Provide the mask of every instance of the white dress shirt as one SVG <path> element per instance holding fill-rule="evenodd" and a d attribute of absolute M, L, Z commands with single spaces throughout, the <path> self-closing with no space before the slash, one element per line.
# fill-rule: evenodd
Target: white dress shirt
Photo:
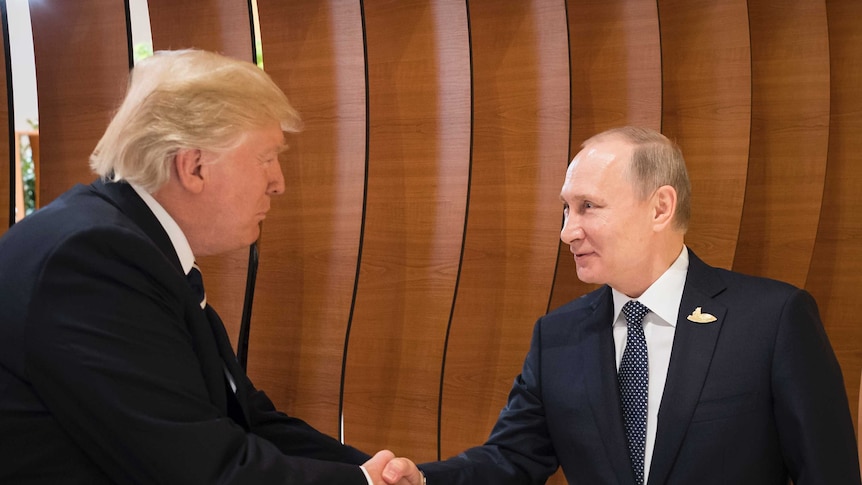
<path fill-rule="evenodd" d="M 666 380 L 680 304 L 687 274 L 689 260 L 687 248 L 683 247 L 682 251 L 675 261 L 637 300 L 651 310 L 644 318 L 644 332 L 647 344 L 648 364 L 648 392 L 647 425 L 644 468 L 645 485 L 647 483 L 656 436 L 658 412 Z M 613 331 L 617 370 L 619 368 L 627 337 L 627 325 L 622 310 L 624 304 L 633 299 L 613 289 L 614 310 Z"/>

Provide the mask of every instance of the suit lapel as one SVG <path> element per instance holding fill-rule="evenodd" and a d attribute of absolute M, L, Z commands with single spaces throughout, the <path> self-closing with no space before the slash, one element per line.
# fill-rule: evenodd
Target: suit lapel
<path fill-rule="evenodd" d="M 90 187 L 101 197 L 109 201 L 139 226 L 142 231 L 149 237 L 181 275 L 184 275 L 181 264 L 169 236 L 156 217 L 146 204 L 129 184 L 124 182 L 113 182 L 107 183 L 97 180 Z"/>
<path fill-rule="evenodd" d="M 235 399 L 227 394 L 224 370 L 225 365 L 234 377 L 237 388 L 237 396 L 244 396 L 243 374 L 239 367 L 221 320 L 213 309 L 207 305 L 205 312 L 200 311 L 190 290 L 190 316 L 189 329 L 195 342 L 200 360 L 206 386 L 214 405 L 228 414 L 229 410 L 228 399 Z M 169 262 L 177 271 L 177 277 L 185 280 L 185 274 L 170 238 L 161 224 L 146 204 L 129 184 L 123 182 L 107 183 L 98 180 L 90 186 L 93 191 L 117 207 L 128 217 L 137 224 L 161 251 Z M 230 416 L 242 425 L 248 427 L 248 413 L 245 406 L 240 403 L 241 416 Z M 218 353 L 214 352 L 217 347 Z"/>
<path fill-rule="evenodd" d="M 207 305 L 205 309 L 206 316 L 216 340 L 216 343 L 224 365 L 232 377 L 236 386 L 236 392 L 225 390 L 227 400 L 235 399 L 239 409 L 237 412 L 238 416 L 230 416 L 247 429 L 249 428 L 250 419 L 248 413 L 248 406 L 245 400 L 246 393 L 245 384 L 245 374 L 240 367 L 237 361 L 222 321 L 216 312 L 211 306 Z M 226 376 L 222 376 L 222 382 L 225 382 Z"/>
<path fill-rule="evenodd" d="M 726 308 L 712 299 L 726 287 L 715 271 L 689 251 L 689 267 L 680 307 L 665 387 L 658 415 L 658 425 L 649 478 L 649 483 L 664 483 L 669 475 L 700 397 L 726 313 Z M 713 315 L 717 320 L 707 323 L 697 323 L 687 319 L 697 307 L 701 307 L 701 312 Z"/>
<path fill-rule="evenodd" d="M 603 294 L 599 295 L 592 315 L 585 321 L 592 339 L 596 339 L 595 344 L 583 346 L 587 349 L 595 349 L 594 353 L 585 356 L 585 383 L 595 422 L 600 434 L 609 461 L 620 484 L 633 484 L 633 477 L 622 417 L 615 359 L 612 321 L 613 317 L 613 302 L 611 290 L 605 286 Z"/>

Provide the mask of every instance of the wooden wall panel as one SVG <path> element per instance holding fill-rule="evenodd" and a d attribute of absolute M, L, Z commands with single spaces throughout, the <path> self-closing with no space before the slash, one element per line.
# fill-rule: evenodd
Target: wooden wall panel
<path fill-rule="evenodd" d="M 43 0 L 29 3 L 33 36 L 39 107 L 40 141 L 39 202 L 45 205 L 76 183 L 91 183 L 95 177 L 89 169 L 88 159 L 125 93 L 130 63 L 124 4 L 113 0 L 84 0 L 73 2 L 62 0 Z"/>
<path fill-rule="evenodd" d="M 862 183 L 862 73 L 862 8 L 862 2 L 850 0 L 826 1 L 829 29 L 828 33 L 830 64 L 830 107 L 827 164 L 823 197 L 813 253 L 805 287 L 816 297 L 825 326 L 842 367 L 852 409 L 857 425 L 861 422 L 857 402 L 859 398 L 859 377 L 862 370 L 862 331 L 857 321 L 858 290 L 862 285 L 862 192 L 858 191 Z"/>
<path fill-rule="evenodd" d="M 617 126 L 628 125 L 646 126 L 659 131 L 661 123 L 661 56 L 657 6 L 654 0 L 567 0 L 567 11 L 570 49 L 571 85 L 570 160 L 579 152 L 581 143 L 592 135 Z M 554 286 L 549 309 L 553 309 L 597 287 L 580 282 L 577 278 L 574 262 L 568 245 L 561 243 Z"/>
<path fill-rule="evenodd" d="M 861 4 L 856 0 L 765 2 L 690 0 L 521 0 L 365 0 L 259 0 L 266 67 L 303 114 L 307 130 L 291 139 L 283 163 L 289 192 L 277 200 L 264 228 L 251 343 L 250 375 L 284 409 L 334 436 L 343 430 L 347 441 L 371 452 L 386 446 L 420 461 L 453 454 L 485 440 L 527 351 L 532 322 L 544 312 L 592 288 L 577 283 L 568 251 L 557 242 L 561 219 L 558 195 L 566 166 L 584 138 L 612 126 L 631 123 L 660 128 L 683 146 L 694 185 L 694 218 L 686 243 L 709 263 L 801 283 L 814 294 L 843 369 L 855 420 L 862 367 L 862 329 L 854 324 L 855 292 L 862 282 L 862 145 Z M 43 147 L 40 198 L 46 203 L 74 183 L 93 180 L 86 161 L 126 88 L 129 58 L 124 4 L 115 0 L 31 1 Z M 149 1 L 155 49 L 197 46 L 252 60 L 248 0 Z M 235 340 L 243 296 L 247 250 L 203 262 L 208 291 Z"/>
<path fill-rule="evenodd" d="M 692 221 L 685 243 L 708 263 L 727 268 L 731 267 L 739 233 L 748 157 L 751 110 L 751 76 L 747 1 L 737 0 L 718 2 L 710 0 L 660 0 L 658 4 L 661 33 L 663 85 L 662 118 L 662 132 L 680 144 L 684 152 L 692 185 Z"/>
<path fill-rule="evenodd" d="M 441 367 L 446 332 L 456 286 L 466 210 L 470 155 L 470 67 L 466 7 L 462 0 L 367 0 L 363 2 L 366 25 L 369 117 L 367 199 L 359 278 L 346 361 L 343 413 L 345 438 L 368 449 L 388 447 L 421 460 L 435 459 Z"/>
<path fill-rule="evenodd" d="M 474 125 L 471 187 L 462 268 L 447 348 L 441 408 L 441 454 L 445 457 L 485 440 L 503 405 L 528 348 L 533 322 L 546 311 L 558 253 L 561 216 L 559 194 L 569 152 L 569 59 L 565 5 L 563 1 L 500 2 L 496 0 L 473 0 L 469 5 L 473 61 Z"/>
<path fill-rule="evenodd" d="M 196 48 L 217 52 L 239 59 L 252 61 L 254 54 L 252 47 L 251 14 L 248 0 L 148 0 L 149 11 L 154 50 Z"/>
<path fill-rule="evenodd" d="M 197 48 L 216 52 L 249 62 L 254 61 L 249 4 L 247 0 L 185 0 L 180 2 L 172 0 L 148 0 L 153 49 L 158 50 Z M 197 261 L 203 273 L 209 302 L 217 309 L 235 348 L 238 339 L 246 285 L 249 250 L 245 248 L 217 256 L 202 257 Z M 262 234 L 261 241 L 267 238 Z"/>
<path fill-rule="evenodd" d="M 7 79 L 8 67 L 10 62 L 7 51 L 6 33 L 7 29 L 6 6 L 4 2 L 0 7 L 0 15 L 2 15 L 2 30 L 0 37 L 0 66 L 2 70 L 0 74 L 0 126 L 4 135 L 0 135 L 0 237 L 14 221 L 15 193 L 14 187 L 16 159 L 14 150 L 15 142 L 9 137 L 14 137 L 13 121 L 9 108 L 9 99 L 8 94 L 12 94 L 8 88 L 11 84 L 11 79 Z"/>
<path fill-rule="evenodd" d="M 764 1 L 749 4 L 752 66 L 752 112 L 751 145 L 743 215 L 733 269 L 746 273 L 776 278 L 800 286 L 805 285 L 817 230 L 826 166 L 829 119 L 829 48 L 825 4 L 814 0 Z"/>
<path fill-rule="evenodd" d="M 289 149 L 282 162 L 286 186 L 285 194 L 275 201 L 266 221 L 249 351 L 249 372 L 257 385 L 265 390 L 281 409 L 306 421 L 332 436 L 339 436 L 342 363 L 355 284 L 363 211 L 366 153 L 366 101 L 364 44 L 360 2 L 306 0 L 300 1 L 258 0 L 261 34 L 266 56 L 265 68 L 284 91 L 304 119 L 304 132 L 288 137 Z"/>

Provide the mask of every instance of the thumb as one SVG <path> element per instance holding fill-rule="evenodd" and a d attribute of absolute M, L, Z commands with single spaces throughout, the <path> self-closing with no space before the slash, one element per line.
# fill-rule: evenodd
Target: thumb
<path fill-rule="evenodd" d="M 377 469 L 383 469 L 384 466 L 395 457 L 394 453 L 389 450 L 381 450 L 365 463 L 364 466 Z"/>
<path fill-rule="evenodd" d="M 390 484 L 394 484 L 404 476 L 407 471 L 407 466 L 402 459 L 395 458 L 387 463 L 382 473 L 382 477 Z"/>
<path fill-rule="evenodd" d="M 382 476 L 387 483 L 392 484 L 399 483 L 399 480 L 404 479 L 411 484 L 417 484 L 421 483 L 421 475 L 415 464 L 409 459 L 398 457 L 388 462 L 383 471 Z"/>

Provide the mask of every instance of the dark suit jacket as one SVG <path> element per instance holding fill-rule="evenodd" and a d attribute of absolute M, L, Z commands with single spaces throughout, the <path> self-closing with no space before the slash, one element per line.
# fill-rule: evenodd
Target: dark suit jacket
<path fill-rule="evenodd" d="M 860 481 L 855 439 L 842 374 L 818 315 L 816 304 L 807 292 L 779 282 L 709 267 L 690 252 L 690 264 L 682 298 L 664 393 L 659 412 L 656 439 L 648 483 L 690 485 L 786 485 L 789 477 L 798 485 L 858 485 Z M 541 484 L 561 465 L 570 485 L 633 484 L 619 400 L 612 329 L 613 305 L 611 289 L 605 286 L 545 316 L 537 322 L 527 358 L 487 443 L 446 461 L 422 465 L 430 485 L 487 484 Z M 718 318 L 714 323 L 698 324 L 686 319 L 697 307 Z"/>
<path fill-rule="evenodd" d="M 186 279 L 169 238 L 150 210 L 127 184 L 95 182 L 92 186 L 77 186 L 51 204 L 12 227 L 0 241 L 0 483 L 153 483 L 176 484 L 367 484 L 359 466 L 369 456 L 320 433 L 303 422 L 276 412 L 270 400 L 254 387 L 237 364 L 221 321 L 211 308 L 202 311 Z M 236 395 L 226 390 L 225 364 L 239 386 Z"/>

